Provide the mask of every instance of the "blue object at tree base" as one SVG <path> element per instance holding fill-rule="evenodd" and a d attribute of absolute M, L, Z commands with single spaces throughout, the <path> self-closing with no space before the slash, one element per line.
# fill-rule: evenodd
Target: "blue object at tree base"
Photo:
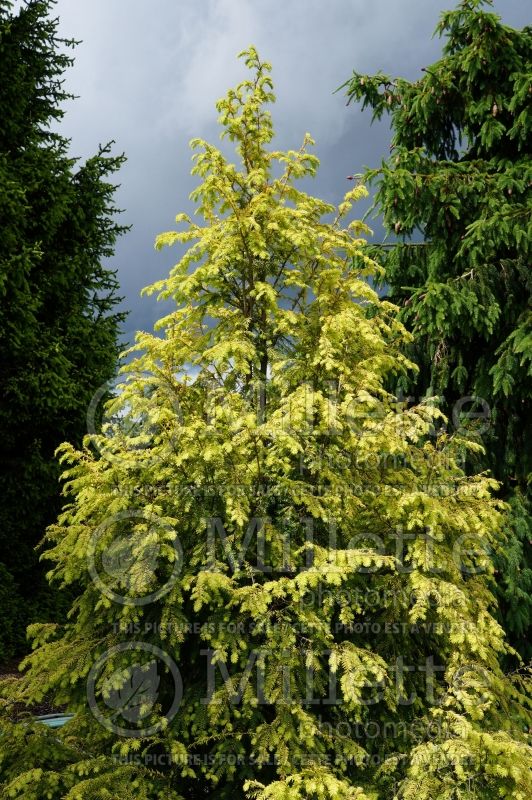
<path fill-rule="evenodd" d="M 41 722 L 51 728 L 59 728 L 61 727 L 72 718 L 73 714 L 52 714 L 48 715 L 43 715 L 35 717 L 35 721 Z"/>

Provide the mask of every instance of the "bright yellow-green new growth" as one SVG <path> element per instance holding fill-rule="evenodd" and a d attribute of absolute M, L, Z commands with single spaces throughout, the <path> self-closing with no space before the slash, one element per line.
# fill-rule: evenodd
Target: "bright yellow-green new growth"
<path fill-rule="evenodd" d="M 59 738 L 87 758 L 83 794 L 76 794 L 77 779 L 54 762 L 58 779 L 43 776 L 50 798 L 124 796 L 127 779 L 110 756 L 171 754 L 164 769 L 145 767 L 132 770 L 143 797 L 255 797 L 259 800 L 512 798 L 524 800 L 531 790 L 519 695 L 498 664 L 505 647 L 501 629 L 491 614 L 489 547 L 497 545 L 502 517 L 489 476 L 465 477 L 459 462 L 469 444 L 443 430 L 441 415 L 431 403 L 408 407 L 387 391 L 391 376 L 413 368 L 399 352 L 408 335 L 391 304 L 381 300 L 367 281 L 380 269 L 365 253 L 364 224 L 344 221 L 365 188 L 357 185 L 336 208 L 296 188 L 296 179 L 314 175 L 318 164 L 307 135 L 300 149 L 284 153 L 267 149 L 274 132 L 265 105 L 273 101 L 270 67 L 251 48 L 243 54 L 252 75 L 217 104 L 224 133 L 236 146 L 238 164 L 230 164 L 216 147 L 196 139 L 193 171 L 200 181 L 193 194 L 200 222 L 178 214 L 179 230 L 160 234 L 156 247 L 183 243 L 190 246 L 166 279 L 147 289 L 175 302 L 175 309 L 158 323 L 158 334 L 139 333 L 132 361 L 123 369 L 124 387 L 106 412 L 115 418 L 79 452 L 65 444 L 62 451 L 69 504 L 48 537 L 53 579 L 80 588 L 66 627 L 35 626 L 35 646 L 18 696 L 30 703 L 49 693 L 77 715 Z M 100 705 L 131 678 L 132 655 L 125 649 L 135 625 L 142 642 L 163 650 L 180 669 L 184 694 L 178 714 L 165 718 L 165 703 L 172 690 L 170 668 L 161 669 L 158 704 L 143 706 L 141 740 L 104 729 L 87 708 L 87 679 L 96 660 L 112 651 L 93 691 Z M 115 550 L 116 536 L 129 553 L 126 571 L 107 569 L 103 591 L 93 573 Z M 97 763 L 123 794 L 99 794 L 92 770 Z M 5 789 L 12 797 L 28 797 L 13 769 Z M 156 569 L 149 559 L 154 546 L 159 557 Z"/>

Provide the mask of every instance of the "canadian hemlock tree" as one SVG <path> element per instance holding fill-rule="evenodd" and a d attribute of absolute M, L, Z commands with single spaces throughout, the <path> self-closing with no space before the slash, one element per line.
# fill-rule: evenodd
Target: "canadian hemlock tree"
<path fill-rule="evenodd" d="M 479 446 L 437 430 L 441 413 L 429 403 L 407 408 L 385 389 L 386 380 L 414 368 L 401 352 L 408 335 L 391 303 L 381 300 L 368 283 L 381 269 L 366 253 L 363 223 L 347 220 L 353 202 L 366 192 L 357 185 L 336 208 L 296 188 L 296 179 L 314 175 L 318 165 L 307 134 L 300 151 L 269 150 L 274 128 L 265 105 L 274 100 L 269 67 L 251 47 L 243 55 L 252 75 L 217 104 L 224 135 L 237 146 L 238 167 L 207 141 L 194 140 L 194 173 L 201 181 L 193 194 L 200 221 L 178 214 L 182 229 L 159 235 L 157 247 L 191 244 L 168 278 L 147 289 L 175 301 L 176 309 L 159 321 L 155 334 L 139 333 L 132 360 L 123 369 L 123 388 L 107 409 L 113 421 L 79 450 L 65 443 L 60 450 L 70 503 L 48 534 L 53 581 L 81 588 L 67 624 L 33 626 L 34 653 L 26 659 L 27 672 L 3 690 L 7 703 L 35 703 L 48 696 L 74 713 L 74 719 L 53 734 L 27 722 L 2 723 L 12 737 L 1 758 L 4 796 L 31 798 L 290 798 L 511 798 L 525 800 L 530 791 L 529 754 L 523 731 L 526 715 L 518 683 L 505 677 L 498 662 L 506 649 L 501 628 L 491 614 L 489 547 L 496 541 L 504 521 L 502 505 L 490 496 L 496 484 L 487 474 L 466 477 L 457 462 L 464 448 Z M 178 668 L 182 697 L 177 713 L 170 713 Z M 157 691 L 151 694 L 138 676 L 138 664 Z"/>

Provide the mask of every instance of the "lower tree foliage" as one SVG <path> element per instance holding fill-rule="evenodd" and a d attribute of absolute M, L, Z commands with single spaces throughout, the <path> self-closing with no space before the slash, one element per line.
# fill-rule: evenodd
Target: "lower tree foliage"
<path fill-rule="evenodd" d="M 389 379 L 415 368 L 401 353 L 409 337 L 392 306 L 367 284 L 381 269 L 366 253 L 363 223 L 345 221 L 353 202 L 366 191 L 357 185 L 336 208 L 297 189 L 294 180 L 316 173 L 308 135 L 299 151 L 270 151 L 273 127 L 264 105 L 274 99 L 269 68 L 252 48 L 243 55 L 252 75 L 217 104 L 225 135 L 236 144 L 239 168 L 209 143 L 195 139 L 194 172 L 201 180 L 193 195 L 202 224 L 180 213 L 183 231 L 161 234 L 156 246 L 192 243 L 169 277 L 147 290 L 175 300 L 176 308 L 158 323 L 156 334 L 138 333 L 133 359 L 123 369 L 123 389 L 107 408 L 109 421 L 100 434 L 86 437 L 82 450 L 66 443 L 60 449 L 69 504 L 47 534 L 53 582 L 80 587 L 66 625 L 40 624 L 30 628 L 34 646 L 22 678 L 3 684 L 1 798 L 253 798 L 260 800 L 494 798 L 527 799 L 532 789 L 523 676 L 505 676 L 499 662 L 508 649 L 492 610 L 490 547 L 497 547 L 505 524 L 505 506 L 491 495 L 497 483 L 485 473 L 467 477 L 458 464 L 465 451 L 477 452 L 480 445 L 437 431 L 441 413 L 428 403 L 408 408 L 385 389 Z M 63 729 L 52 733 L 14 714 L 47 696 L 75 715 Z"/>

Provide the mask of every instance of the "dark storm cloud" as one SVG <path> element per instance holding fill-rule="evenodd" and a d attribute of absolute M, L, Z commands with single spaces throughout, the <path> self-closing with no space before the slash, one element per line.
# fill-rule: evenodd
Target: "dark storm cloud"
<path fill-rule="evenodd" d="M 72 139 L 72 154 L 85 158 L 93 153 L 99 144 L 113 138 L 129 158 L 119 177 L 118 204 L 125 210 L 123 220 L 134 226 L 118 245 L 112 264 L 118 271 L 125 307 L 131 311 L 124 332 L 130 341 L 136 329 L 149 330 L 163 311 L 152 298 L 139 299 L 140 288 L 165 275 L 178 257 L 178 252 L 155 253 L 152 242 L 159 231 L 172 228 L 176 212 L 191 210 L 188 196 L 195 183 L 190 176 L 189 138 L 196 136 L 218 142 L 215 101 L 244 76 L 246 70 L 235 54 L 253 43 L 263 58 L 272 62 L 277 102 L 272 110 L 279 148 L 297 148 L 306 130 L 315 138 L 322 167 L 312 187 L 313 193 L 336 203 L 349 187 L 345 176 L 377 162 L 388 152 L 389 136 L 385 123 L 370 128 L 370 118 L 353 105 L 346 109 L 343 95 L 333 90 L 348 78 L 353 68 L 365 73 L 381 70 L 415 79 L 422 67 L 439 57 L 441 42 L 430 38 L 442 10 L 453 6 L 453 0 L 260 0 L 90 0 L 59 0 L 56 7 L 62 35 L 83 40 L 76 51 L 76 63 L 67 76 L 67 88 L 80 97 L 68 105 L 61 132 Z M 520 27 L 528 22 L 523 0 L 498 0 L 494 6 L 508 24 Z"/>

